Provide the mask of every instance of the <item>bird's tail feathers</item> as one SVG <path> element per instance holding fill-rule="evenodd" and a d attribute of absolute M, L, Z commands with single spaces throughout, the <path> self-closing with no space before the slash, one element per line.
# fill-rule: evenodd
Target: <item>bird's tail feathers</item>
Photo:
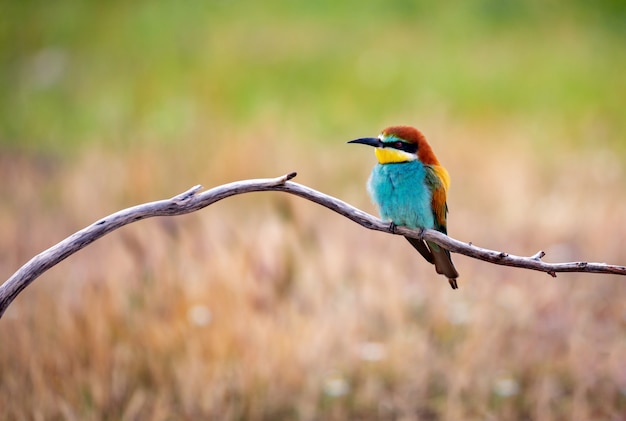
<path fill-rule="evenodd" d="M 458 287 L 456 280 L 459 275 L 451 259 L 450 252 L 434 244 L 428 243 L 434 262 L 435 268 L 437 273 L 444 275 L 448 278 L 450 284 L 453 289 L 457 289 Z"/>
<path fill-rule="evenodd" d="M 423 240 L 407 237 L 405 237 L 414 248 L 426 259 L 429 263 L 434 264 L 433 256 L 429 248 Z"/>

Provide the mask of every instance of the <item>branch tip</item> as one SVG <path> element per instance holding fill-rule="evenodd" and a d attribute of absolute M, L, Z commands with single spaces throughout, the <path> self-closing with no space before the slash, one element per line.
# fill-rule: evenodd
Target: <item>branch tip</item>
<path fill-rule="evenodd" d="M 296 177 L 297 173 L 295 171 L 273 179 L 272 178 L 270 182 L 275 185 L 283 185 L 288 181 Z"/>
<path fill-rule="evenodd" d="M 530 257 L 530 259 L 535 260 L 540 260 L 547 254 L 542 250 L 541 250 L 537 252 L 537 253 Z"/>
<path fill-rule="evenodd" d="M 173 197 L 172 200 L 177 203 L 180 203 L 185 201 L 189 199 L 194 196 L 197 192 L 203 188 L 202 185 L 195 185 L 186 191 L 178 195 Z"/>

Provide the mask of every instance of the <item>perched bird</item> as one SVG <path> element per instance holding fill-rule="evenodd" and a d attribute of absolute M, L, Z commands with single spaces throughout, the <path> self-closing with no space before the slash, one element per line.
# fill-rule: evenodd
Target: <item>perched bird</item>
<path fill-rule="evenodd" d="M 367 184 L 368 191 L 382 218 L 396 225 L 416 229 L 422 228 L 435 229 L 447 235 L 447 215 L 448 209 L 446 201 L 450 180 L 448 172 L 439 162 L 423 134 L 415 128 L 408 126 L 394 126 L 385 129 L 377 138 L 360 138 L 347 142 L 374 146 L 378 163 L 373 169 Z M 436 272 L 446 276 L 453 290 L 458 288 L 456 280 L 459 275 L 451 259 L 450 252 L 431 242 L 405 237 L 420 253 L 427 261 L 435 265 Z"/>

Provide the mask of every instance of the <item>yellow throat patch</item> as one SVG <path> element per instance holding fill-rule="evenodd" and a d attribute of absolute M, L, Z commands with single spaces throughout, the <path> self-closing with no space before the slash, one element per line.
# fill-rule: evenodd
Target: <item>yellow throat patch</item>
<path fill-rule="evenodd" d="M 400 163 L 410 161 L 417 158 L 415 156 L 406 152 L 391 148 L 379 148 L 375 148 L 375 153 L 379 163 L 381 164 L 394 163 Z"/>

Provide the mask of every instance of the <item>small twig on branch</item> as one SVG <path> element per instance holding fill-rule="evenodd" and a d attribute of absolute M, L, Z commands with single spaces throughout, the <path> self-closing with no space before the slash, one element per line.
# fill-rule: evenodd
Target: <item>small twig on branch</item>
<path fill-rule="evenodd" d="M 321 205 L 336 212 L 369 229 L 416 238 L 422 238 L 433 242 L 453 252 L 496 264 L 535 270 L 545 272 L 556 278 L 556 272 L 582 272 L 626 275 L 626 267 L 601 263 L 574 262 L 564 263 L 546 263 L 540 259 L 546 254 L 541 251 L 529 257 L 514 256 L 507 253 L 480 248 L 470 243 L 463 243 L 434 230 L 414 230 L 399 226 L 395 227 L 340 200 L 305 186 L 289 181 L 297 175 L 293 172 L 277 178 L 246 180 L 222 185 L 198 194 L 202 187 L 198 185 L 170 199 L 147 203 L 122 210 L 104 218 L 81 230 L 34 257 L 23 266 L 0 287 L 0 318 L 17 295 L 43 273 L 73 254 L 105 235 L 123 226 L 139 220 L 157 216 L 171 216 L 187 214 L 201 209 L 227 197 L 244 193 L 264 191 L 281 191 L 296 195 Z"/>

